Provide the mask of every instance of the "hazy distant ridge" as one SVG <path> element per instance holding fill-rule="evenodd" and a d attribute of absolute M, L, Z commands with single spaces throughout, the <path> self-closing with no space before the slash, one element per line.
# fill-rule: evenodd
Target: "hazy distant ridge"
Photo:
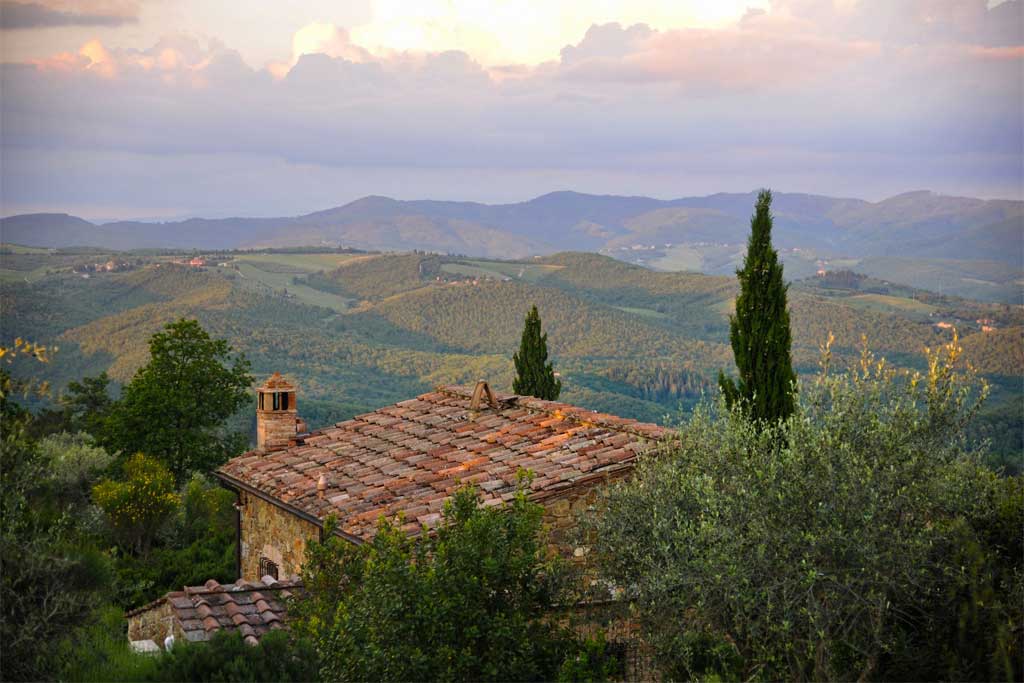
<path fill-rule="evenodd" d="M 371 195 L 342 206 L 295 217 L 202 219 L 163 223 L 123 221 L 97 225 L 67 214 L 25 214 L 0 220 L 0 239 L 5 242 L 42 247 L 95 246 L 117 249 L 151 247 L 211 249 L 271 246 L 334 245 L 387 250 L 423 250 L 509 258 L 574 249 L 595 250 L 619 246 L 709 241 L 736 243 L 745 240 L 755 193 L 726 193 L 669 200 L 556 191 L 522 203 L 491 205 L 478 203 L 424 200 L 404 201 Z M 1020 265 L 1024 252 L 1024 202 L 946 196 L 918 190 L 874 203 L 856 199 L 793 193 L 775 193 L 775 241 L 782 247 L 808 247 L 852 256 L 895 255 L 935 258 L 994 259 Z"/>

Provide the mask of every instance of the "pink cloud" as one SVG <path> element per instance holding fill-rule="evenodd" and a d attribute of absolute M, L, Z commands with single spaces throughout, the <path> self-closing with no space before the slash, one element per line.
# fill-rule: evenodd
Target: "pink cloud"
<path fill-rule="evenodd" d="M 703 90 L 725 91 L 738 89 L 791 87 L 813 82 L 879 54 L 880 46 L 867 41 L 846 41 L 820 36 L 779 31 L 778 21 L 767 26 L 765 21 L 748 22 L 760 28 L 709 30 L 686 29 L 652 33 L 631 53 L 619 58 L 596 57 L 565 69 L 568 77 L 591 81 L 612 81 L 646 83 L 667 82 Z"/>

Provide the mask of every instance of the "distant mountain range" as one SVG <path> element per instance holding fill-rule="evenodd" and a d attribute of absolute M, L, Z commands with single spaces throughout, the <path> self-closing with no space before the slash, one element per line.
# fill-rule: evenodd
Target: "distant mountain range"
<path fill-rule="evenodd" d="M 522 203 L 496 205 L 431 200 L 403 201 L 373 195 L 336 208 L 294 217 L 201 219 L 162 223 L 121 221 L 98 225 L 67 214 L 27 214 L 0 219 L 0 242 L 42 247 L 94 246 L 122 250 L 141 248 L 214 249 L 331 245 L 376 250 L 419 250 L 487 257 L 516 258 L 565 250 L 614 250 L 632 246 L 695 243 L 737 244 L 745 241 L 756 193 L 727 193 L 667 200 L 642 197 L 591 195 L 565 191 L 550 193 Z M 917 190 L 874 203 L 858 199 L 778 192 L 774 198 L 775 243 L 784 248 L 808 248 L 826 256 L 897 256 L 917 258 L 995 260 L 1019 267 L 1024 259 L 1024 202 L 947 196 Z"/>

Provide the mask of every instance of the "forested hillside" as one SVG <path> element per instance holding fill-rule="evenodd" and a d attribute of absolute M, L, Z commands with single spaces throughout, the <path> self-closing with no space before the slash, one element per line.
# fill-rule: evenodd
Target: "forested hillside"
<path fill-rule="evenodd" d="M 562 191 L 511 204 L 419 200 L 403 201 L 373 195 L 337 207 L 300 216 L 273 218 L 192 219 L 169 223 L 119 222 L 96 225 L 66 214 L 30 214 L 0 219 L 0 241 L 37 247 L 97 246 L 109 249 L 167 248 L 188 249 L 280 248 L 316 244 L 372 250 L 426 251 L 494 258 L 526 258 L 570 249 L 598 252 L 660 270 L 685 270 L 730 276 L 740 261 L 748 232 L 753 193 L 727 193 L 667 200 Z M 776 192 L 774 238 L 786 266 L 786 277 L 795 279 L 856 264 L 858 270 L 885 279 L 988 301 L 1020 302 L 1024 248 L 1024 202 L 956 197 L 918 190 L 878 202 L 795 193 Z"/>
<path fill-rule="evenodd" d="M 457 258 L 423 254 L 268 253 L 224 252 L 202 268 L 173 263 L 184 259 L 166 254 L 141 255 L 131 270 L 84 275 L 71 271 L 75 260 L 66 254 L 5 254 L 5 273 L 32 265 L 39 277 L 30 280 L 5 278 L 0 301 L 4 338 L 18 336 L 61 347 L 44 371 L 55 387 L 106 369 L 117 383 L 126 383 L 147 359 L 146 341 L 167 322 L 194 316 L 213 336 L 224 338 L 250 358 L 257 377 L 280 370 L 300 384 L 300 410 L 314 427 L 426 391 L 434 385 L 487 378 L 499 390 L 511 390 L 512 358 L 528 307 L 538 305 L 555 365 L 564 386 L 561 399 L 594 409 L 659 422 L 674 421 L 704 394 L 714 395 L 716 372 L 733 368 L 727 320 L 737 289 L 733 278 L 685 273 L 657 272 L 595 254 L 565 253 L 520 262 Z M 881 283 L 861 277 L 801 281 L 789 292 L 797 372 L 813 371 L 828 333 L 835 333 L 834 356 L 843 364 L 858 358 L 863 336 L 872 350 L 903 367 L 923 368 L 922 349 L 948 341 L 957 327 L 968 359 L 994 384 L 988 410 L 994 427 L 986 432 L 1006 449 L 1020 441 L 1021 420 L 1005 407 L 1021 400 L 1020 374 L 1024 368 L 1021 307 L 980 303 L 908 289 L 879 289 Z M 252 417 L 246 413 L 236 418 L 240 427 Z M 107 257 L 90 255 L 77 258 L 93 261 Z"/>

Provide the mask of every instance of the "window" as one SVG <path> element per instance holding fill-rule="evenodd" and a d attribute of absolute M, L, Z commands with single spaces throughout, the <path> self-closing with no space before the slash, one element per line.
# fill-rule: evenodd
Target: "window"
<path fill-rule="evenodd" d="M 265 576 L 270 576 L 276 580 L 278 577 L 278 565 L 265 557 L 261 557 L 259 564 L 259 575 L 260 579 Z"/>
<path fill-rule="evenodd" d="M 281 410 L 288 410 L 289 406 L 289 393 L 285 393 L 281 395 Z"/>
<path fill-rule="evenodd" d="M 280 410 L 280 394 L 275 392 L 273 395 L 273 410 Z"/>
<path fill-rule="evenodd" d="M 265 394 L 261 392 L 260 392 L 258 396 L 258 409 L 260 410 L 264 410 L 264 402 Z"/>

